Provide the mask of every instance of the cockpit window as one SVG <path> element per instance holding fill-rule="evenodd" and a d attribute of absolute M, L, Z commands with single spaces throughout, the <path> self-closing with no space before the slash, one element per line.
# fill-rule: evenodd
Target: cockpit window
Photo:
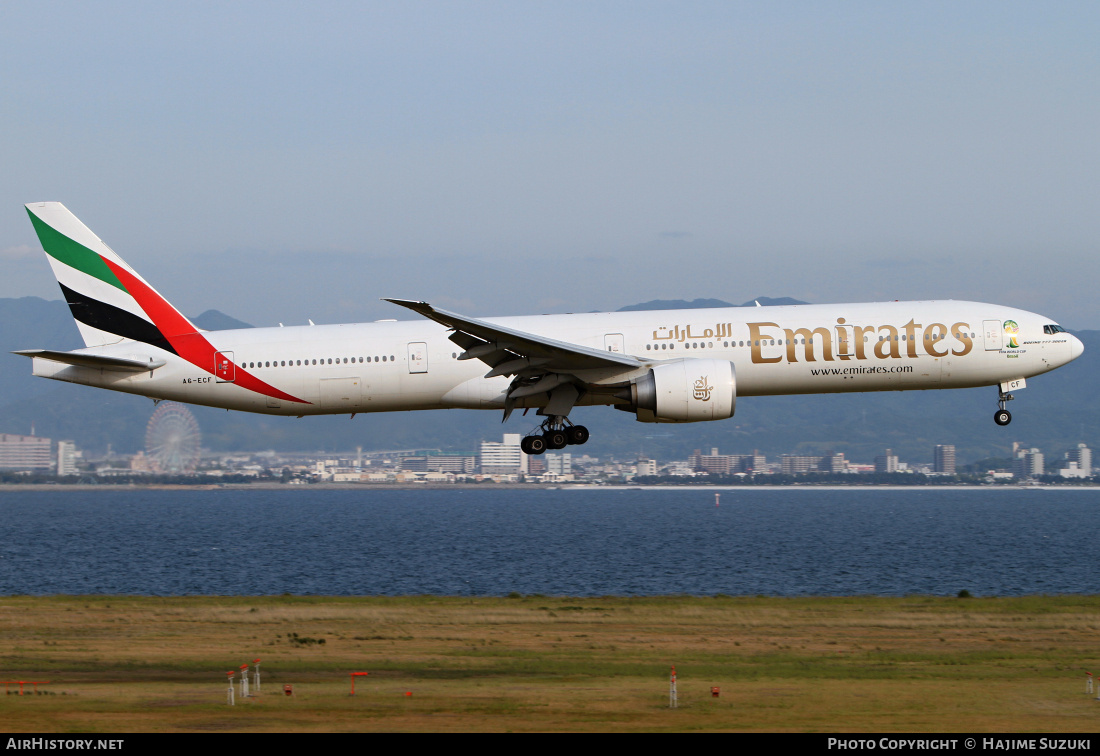
<path fill-rule="evenodd" d="M 1044 325 L 1044 333 L 1050 335 L 1060 333 L 1064 333 L 1067 331 L 1059 325 L 1053 324 Z"/>

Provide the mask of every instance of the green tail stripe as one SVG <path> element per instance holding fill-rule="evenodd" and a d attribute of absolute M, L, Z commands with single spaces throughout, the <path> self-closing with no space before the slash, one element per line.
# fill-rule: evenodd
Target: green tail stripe
<path fill-rule="evenodd" d="M 123 291 L 127 291 L 122 283 L 98 254 L 64 235 L 41 220 L 28 210 L 30 218 L 46 254 L 71 267 L 118 288 Z"/>

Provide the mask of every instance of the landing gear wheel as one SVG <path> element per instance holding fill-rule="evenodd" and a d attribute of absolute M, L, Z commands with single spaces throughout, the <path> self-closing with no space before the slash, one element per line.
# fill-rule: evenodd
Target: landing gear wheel
<path fill-rule="evenodd" d="M 585 443 L 590 438 L 590 434 L 588 430 L 585 426 L 576 425 L 565 428 L 568 440 L 568 444 L 573 445 L 580 445 Z"/>
<path fill-rule="evenodd" d="M 995 423 L 1000 426 L 1007 426 L 1011 421 L 1012 417 L 1010 412 L 1004 409 L 1000 409 L 995 413 L 994 418 Z"/>
<path fill-rule="evenodd" d="M 549 430 L 541 437 L 545 442 L 546 449 L 554 450 L 564 448 L 568 443 L 568 436 L 564 430 Z"/>
<path fill-rule="evenodd" d="M 520 446 L 522 451 L 529 455 L 538 455 L 543 453 L 546 449 L 546 442 L 542 436 L 527 436 L 521 440 Z"/>

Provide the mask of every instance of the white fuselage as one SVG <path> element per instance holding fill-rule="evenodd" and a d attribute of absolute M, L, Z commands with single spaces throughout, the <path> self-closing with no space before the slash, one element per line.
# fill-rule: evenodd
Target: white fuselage
<path fill-rule="evenodd" d="M 995 385 L 1047 372 L 1076 358 L 1083 351 L 1080 341 L 1068 333 L 1050 330 L 1050 318 L 1005 306 L 959 301 L 900 302 L 621 312 L 491 318 L 486 322 L 580 346 L 630 355 L 650 363 L 700 358 L 731 361 L 735 366 L 737 396 L 954 388 Z M 203 332 L 208 341 L 241 368 L 300 401 L 273 398 L 216 375 L 148 344 L 127 341 L 86 351 L 139 360 L 163 359 L 165 364 L 150 372 L 124 373 L 34 359 L 34 375 L 164 399 L 266 414 L 301 415 L 451 408 L 501 409 L 509 377 L 483 378 L 489 368 L 478 359 L 458 360 L 463 349 L 448 339 L 450 330 L 428 319 L 340 325 L 264 328 Z M 613 404 L 610 393 L 584 396 L 577 404 Z M 516 406 L 543 406 L 547 395 L 533 395 Z M 1008 321 L 1019 327 L 1015 334 L 1005 331 Z M 600 374 L 586 376 L 594 385 L 601 382 Z"/>

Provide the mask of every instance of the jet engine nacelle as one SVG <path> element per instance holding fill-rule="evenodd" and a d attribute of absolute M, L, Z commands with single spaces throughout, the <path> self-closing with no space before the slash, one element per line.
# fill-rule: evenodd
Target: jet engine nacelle
<path fill-rule="evenodd" d="M 736 384 L 734 364 L 726 360 L 686 359 L 681 361 L 658 365 L 631 386 L 632 408 L 641 422 L 672 422 L 683 423 L 726 419 L 734 416 L 736 400 Z"/>

